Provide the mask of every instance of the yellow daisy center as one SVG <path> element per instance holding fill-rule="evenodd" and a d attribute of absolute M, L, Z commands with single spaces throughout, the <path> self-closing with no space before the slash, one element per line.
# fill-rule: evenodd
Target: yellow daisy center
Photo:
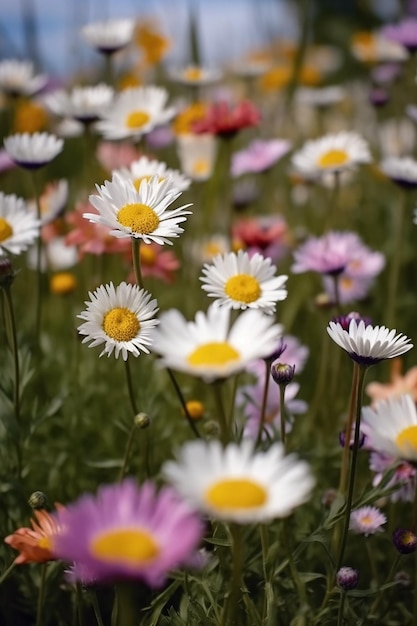
<path fill-rule="evenodd" d="M 324 169 L 327 168 L 339 167 L 347 163 L 349 159 L 348 153 L 344 150 L 336 149 L 332 149 L 322 154 L 318 160 L 318 166 Z"/>
<path fill-rule="evenodd" d="M 133 129 L 138 129 L 144 126 L 148 123 L 150 119 L 150 115 L 146 112 L 141 110 L 137 110 L 129 113 L 126 119 L 126 127 Z"/>
<path fill-rule="evenodd" d="M 373 520 L 371 516 L 370 515 L 366 515 L 360 519 L 361 523 L 367 526 L 373 524 Z"/>
<path fill-rule="evenodd" d="M 131 229 L 132 232 L 142 234 L 149 234 L 156 230 L 159 224 L 159 218 L 153 209 L 145 204 L 137 203 L 124 205 L 117 213 L 117 220 L 121 225 Z"/>
<path fill-rule="evenodd" d="M 193 366 L 223 366 L 234 361 L 239 360 L 240 356 L 236 349 L 234 348 L 226 342 L 210 342 L 197 347 L 187 358 L 188 363 Z"/>
<path fill-rule="evenodd" d="M 267 493 L 264 487 L 249 479 L 232 478 L 219 481 L 209 487 L 205 494 L 206 502 L 218 509 L 252 509 L 264 505 L 267 500 Z"/>
<path fill-rule="evenodd" d="M 142 181 L 144 180 L 148 182 L 149 182 L 152 177 L 152 175 L 145 175 L 140 177 L 139 177 L 134 180 L 133 183 L 137 191 L 139 191 L 139 188 Z M 159 176 L 158 179 L 158 183 L 160 183 L 164 181 L 166 179 L 164 178 Z"/>
<path fill-rule="evenodd" d="M 206 175 L 209 171 L 209 163 L 207 159 L 199 159 L 194 162 L 192 167 L 192 171 L 194 175 L 201 175 L 199 176 Z"/>
<path fill-rule="evenodd" d="M 44 536 L 39 539 L 37 543 L 37 546 L 42 549 L 51 551 L 52 549 L 52 543 L 50 538 L 46 536 Z"/>
<path fill-rule="evenodd" d="M 396 438 L 396 442 L 398 446 L 402 451 L 406 452 L 411 447 L 417 451 L 417 425 L 413 425 L 406 428 L 400 431 Z"/>
<path fill-rule="evenodd" d="M 159 547 L 154 538 L 148 531 L 136 529 L 121 529 L 104 532 L 93 540 L 90 547 L 93 556 L 103 561 L 110 562 L 123 562 L 128 565 L 139 565 L 148 563 L 154 560 L 158 555 L 160 551 Z"/>
<path fill-rule="evenodd" d="M 185 79 L 191 81 L 199 81 L 202 77 L 203 73 L 201 69 L 197 67 L 190 67 L 185 70 L 183 74 Z"/>
<path fill-rule="evenodd" d="M 137 335 L 140 329 L 140 324 L 135 314 L 130 310 L 124 307 L 115 307 L 105 314 L 103 321 L 103 331 L 112 339 L 119 342 L 127 342 L 133 340 Z"/>
<path fill-rule="evenodd" d="M 10 225 L 8 221 L 1 217 L 0 218 L 0 242 L 2 242 L 6 240 L 12 236 L 13 234 L 13 229 L 11 225 Z"/>
<path fill-rule="evenodd" d="M 228 279 L 225 285 L 225 292 L 231 299 L 248 304 L 257 301 L 261 294 L 261 289 L 258 280 L 252 276 L 247 274 L 238 274 Z"/>

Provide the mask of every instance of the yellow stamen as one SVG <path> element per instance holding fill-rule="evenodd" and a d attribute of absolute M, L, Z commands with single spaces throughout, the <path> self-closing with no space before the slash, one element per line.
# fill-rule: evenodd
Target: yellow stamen
<path fill-rule="evenodd" d="M 192 168 L 192 172 L 196 175 L 206 175 L 209 171 L 210 165 L 207 159 L 198 159 L 193 163 Z"/>
<path fill-rule="evenodd" d="M 148 531 L 136 529 L 121 529 L 105 532 L 95 538 L 91 544 L 91 551 L 94 556 L 102 561 L 109 562 L 124 563 L 131 566 L 146 564 L 154 560 L 158 555 L 160 551 L 159 547 L 154 538 Z"/>
<path fill-rule="evenodd" d="M 201 69 L 197 67 L 190 67 L 186 69 L 185 69 L 183 73 L 183 75 L 186 80 L 193 81 L 199 81 L 202 77 L 203 73 Z"/>
<path fill-rule="evenodd" d="M 404 429 L 398 434 L 396 438 L 396 442 L 399 448 L 406 454 L 411 448 L 417 451 L 417 425 L 413 425 Z"/>
<path fill-rule="evenodd" d="M 249 479 L 243 479 L 233 478 L 219 481 L 213 485 L 206 491 L 205 498 L 208 503 L 218 509 L 252 509 L 262 506 L 267 501 L 267 493 L 263 486 L 256 483 Z"/>
<path fill-rule="evenodd" d="M 373 520 L 371 516 L 367 515 L 363 517 L 362 516 L 361 520 L 360 520 L 362 524 L 367 525 L 373 524 Z"/>
<path fill-rule="evenodd" d="M 72 292 L 76 289 L 77 285 L 77 280 L 73 273 L 67 272 L 61 272 L 51 276 L 50 283 L 50 289 L 51 293 L 59 295 L 63 295 L 68 294 Z"/>
<path fill-rule="evenodd" d="M 51 551 L 52 549 L 52 543 L 50 538 L 45 536 L 39 539 L 37 544 L 39 548 Z"/>
<path fill-rule="evenodd" d="M 117 220 L 121 225 L 131 229 L 132 232 L 142 234 L 149 234 L 156 230 L 159 224 L 159 218 L 153 209 L 145 204 L 137 203 L 124 205 L 117 213 Z"/>
<path fill-rule="evenodd" d="M 328 151 L 319 157 L 318 162 L 318 166 L 322 168 L 332 168 L 341 166 L 347 163 L 349 156 L 346 151 L 338 149 L 334 149 Z"/>
<path fill-rule="evenodd" d="M 237 274 L 226 281 L 225 289 L 225 293 L 232 299 L 247 304 L 254 302 L 259 299 L 261 293 L 261 289 L 258 281 L 253 276 L 246 274 Z"/>
<path fill-rule="evenodd" d="M 129 113 L 126 119 L 126 127 L 133 129 L 138 129 L 144 126 L 148 123 L 150 119 L 150 115 L 145 111 L 137 110 L 138 111 L 133 111 Z"/>
<path fill-rule="evenodd" d="M 0 242 L 2 242 L 6 240 L 12 236 L 13 234 L 13 229 L 11 225 L 10 225 L 8 221 L 1 217 L 0 218 Z"/>
<path fill-rule="evenodd" d="M 119 307 L 115 307 L 105 314 L 103 321 L 103 331 L 112 339 L 119 342 L 125 342 L 133 340 L 137 335 L 140 329 L 140 324 L 135 314 L 130 309 Z"/>
<path fill-rule="evenodd" d="M 228 364 L 231 362 L 239 360 L 240 355 L 233 347 L 226 342 L 210 342 L 200 346 L 193 351 L 187 358 L 188 363 L 193 366 L 223 366 Z"/>
<path fill-rule="evenodd" d="M 136 178 L 133 182 L 133 183 L 137 191 L 139 191 L 139 188 L 142 181 L 144 180 L 148 182 L 149 182 L 152 177 L 151 175 L 147 175 Z M 162 177 L 158 177 L 158 183 L 160 183 L 164 181 L 166 179 Z"/>

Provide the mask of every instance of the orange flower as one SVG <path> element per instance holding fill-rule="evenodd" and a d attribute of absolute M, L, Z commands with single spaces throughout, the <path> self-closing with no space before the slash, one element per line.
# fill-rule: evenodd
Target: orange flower
<path fill-rule="evenodd" d="M 137 26 L 135 38 L 136 44 L 140 47 L 144 54 L 145 62 L 149 65 L 157 65 L 166 54 L 170 47 L 171 43 L 168 39 L 159 33 L 154 25 L 150 22 L 145 22 Z"/>
<path fill-rule="evenodd" d="M 33 133 L 45 130 L 48 122 L 48 115 L 44 108 L 34 102 L 28 101 L 23 101 L 18 104 L 15 114 L 13 129 L 14 133 L 25 133 L 23 132 Z"/>
<path fill-rule="evenodd" d="M 58 534 L 59 528 L 54 518 L 46 510 L 34 510 L 35 520 L 31 519 L 32 528 L 19 528 L 15 532 L 4 539 L 5 543 L 9 545 L 20 552 L 14 562 L 17 564 L 34 563 L 35 562 L 40 563 L 55 560 L 52 550 L 54 535 Z"/>
<path fill-rule="evenodd" d="M 394 396 L 398 396 L 406 393 L 411 395 L 415 402 L 417 402 L 417 365 L 408 370 L 405 375 L 402 375 L 402 360 L 398 358 L 393 360 L 391 370 L 391 381 L 388 383 L 373 382 L 367 385 L 366 390 L 367 395 L 370 397 L 373 404 L 380 401 Z"/>

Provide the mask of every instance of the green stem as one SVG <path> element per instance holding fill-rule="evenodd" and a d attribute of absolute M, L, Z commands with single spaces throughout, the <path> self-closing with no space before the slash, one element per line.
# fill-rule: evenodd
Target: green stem
<path fill-rule="evenodd" d="M 233 626 L 237 621 L 237 616 L 241 590 L 243 583 L 242 575 L 243 571 L 243 530 L 241 526 L 237 524 L 232 524 L 230 528 L 231 534 L 232 535 L 233 565 L 230 587 L 230 591 L 224 607 L 221 624 L 221 626 Z"/>
<path fill-rule="evenodd" d="M 95 592 L 92 592 L 91 601 L 93 609 L 97 623 L 97 626 L 104 626 L 104 623 L 102 619 L 100 610 L 96 594 Z"/>
<path fill-rule="evenodd" d="M 201 438 L 201 436 L 192 417 L 191 416 L 187 408 L 187 405 L 184 398 L 179 385 L 171 369 L 167 368 L 168 374 L 176 392 L 188 423 L 194 434 L 197 438 Z"/>
<path fill-rule="evenodd" d="M 287 553 L 288 561 L 292 579 L 295 587 L 297 589 L 298 597 L 302 605 L 307 606 L 307 599 L 305 587 L 299 575 L 294 559 L 292 551 L 292 547 L 290 539 L 290 528 L 288 527 L 289 521 L 288 519 L 283 519 L 283 527 L 284 541 Z"/>
<path fill-rule="evenodd" d="M 82 586 L 79 582 L 76 585 L 76 606 L 77 610 L 78 626 L 84 626 L 83 600 L 82 593 Z"/>
<path fill-rule="evenodd" d="M 387 584 L 392 580 L 400 562 L 401 555 L 398 553 L 395 558 L 392 564 L 389 572 L 382 587 Z M 379 591 L 368 613 L 369 617 L 373 616 L 377 617 L 376 611 L 384 597 L 386 597 L 382 591 Z"/>
<path fill-rule="evenodd" d="M 230 435 L 227 422 L 227 418 L 224 407 L 222 393 L 222 381 L 215 381 L 212 385 L 213 390 L 214 394 L 217 412 L 218 420 L 220 428 L 220 434 L 222 442 L 225 446 L 229 441 Z"/>
<path fill-rule="evenodd" d="M 334 216 L 336 212 L 340 190 L 340 172 L 336 171 L 334 173 L 334 183 L 329 195 L 329 201 L 326 218 L 325 219 L 324 232 L 328 231 L 332 226 Z"/>
<path fill-rule="evenodd" d="M 133 587 L 127 582 L 125 583 L 121 583 L 116 587 L 117 605 L 117 626 L 137 626 L 138 621 L 134 604 Z"/>
<path fill-rule="evenodd" d="M 140 238 L 132 237 L 132 248 L 133 264 L 136 281 L 138 287 L 143 288 L 143 281 L 141 269 L 140 246 L 141 242 Z"/>
<path fill-rule="evenodd" d="M 346 483 L 348 474 L 350 449 L 353 422 L 356 410 L 356 405 L 357 391 L 359 372 L 359 367 L 355 362 L 353 369 L 353 373 L 349 406 L 348 420 L 345 429 L 345 444 L 343 449 L 341 470 L 339 484 L 339 489 L 340 493 L 345 494 L 346 488 Z"/>
<path fill-rule="evenodd" d="M 355 404 L 356 408 L 356 413 L 355 430 L 349 478 L 346 506 L 342 536 L 337 562 L 336 572 L 342 566 L 346 546 L 353 500 L 357 462 L 360 439 L 360 427 L 362 400 L 365 378 L 367 370 L 367 366 L 354 363 L 354 367 L 358 367 L 358 375 Z"/>
<path fill-rule="evenodd" d="M 337 622 L 337 626 L 343 626 L 344 620 L 343 618 L 344 614 L 344 607 L 346 598 L 346 594 L 343 590 L 342 592 L 341 590 L 340 599 Z"/>
<path fill-rule="evenodd" d="M 12 562 L 1 575 L 0 578 L 0 585 L 2 584 L 13 570 L 16 565 L 15 561 L 12 561 Z"/>
<path fill-rule="evenodd" d="M 41 572 L 40 585 L 38 595 L 37 609 L 36 618 L 36 626 L 42 626 L 43 622 L 43 610 L 45 593 L 46 581 L 46 577 L 48 562 L 41 564 Z"/>
<path fill-rule="evenodd" d="M 128 468 L 128 465 L 133 445 L 134 439 L 135 434 L 137 427 L 136 421 L 134 420 L 132 427 L 130 431 L 126 447 L 125 452 L 123 463 L 119 475 L 119 481 L 122 481 Z"/>
<path fill-rule="evenodd" d="M 35 347 L 37 351 L 40 347 L 40 337 L 42 308 L 42 270 L 41 266 L 42 260 L 42 242 L 41 225 L 36 247 L 36 292 L 35 315 Z M 33 169 L 31 178 L 33 186 L 36 208 L 37 219 L 41 221 L 40 191 L 39 189 L 37 171 Z"/>
<path fill-rule="evenodd" d="M 281 384 L 279 385 L 280 403 L 280 427 L 281 441 L 285 450 L 286 442 L 286 430 L 285 428 L 286 424 L 285 401 L 285 395 L 286 385 Z"/>
<path fill-rule="evenodd" d="M 262 434 L 265 421 L 266 409 L 270 380 L 270 372 L 271 364 L 269 360 L 265 360 L 265 379 L 262 400 L 260 416 L 258 431 L 256 441 L 256 445 L 258 446 L 262 439 Z"/>
<path fill-rule="evenodd" d="M 397 207 L 394 207 L 395 214 L 395 218 L 393 230 L 394 247 L 390 270 L 388 286 L 387 310 L 386 317 L 386 326 L 389 328 L 395 328 L 395 318 L 396 306 L 400 274 L 403 254 L 406 220 L 406 192 L 404 192 L 403 197 Z"/>
<path fill-rule="evenodd" d="M 125 368 L 126 380 L 128 389 L 128 393 L 131 406 L 134 416 L 138 413 L 133 385 L 131 372 L 129 358 L 127 358 L 125 362 L 124 360 Z"/>

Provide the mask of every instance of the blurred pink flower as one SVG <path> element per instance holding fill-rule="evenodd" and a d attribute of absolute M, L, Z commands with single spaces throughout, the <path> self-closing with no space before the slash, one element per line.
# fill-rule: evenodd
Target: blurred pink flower
<path fill-rule="evenodd" d="M 95 210 L 88 204 L 79 204 L 74 210 L 66 216 L 66 221 L 74 228 L 66 235 L 66 241 L 67 245 L 78 247 L 80 257 L 89 254 L 99 255 L 104 254 L 129 254 L 131 251 L 131 243 L 130 238 L 116 238 L 110 234 L 110 228 L 97 223 L 91 223 L 83 217 L 83 213 L 88 209 L 91 213 Z"/>
<path fill-rule="evenodd" d="M 262 216 L 258 217 L 246 217 L 239 220 L 233 225 L 233 239 L 236 245 L 244 247 L 251 255 L 257 252 L 261 253 L 264 257 L 270 257 L 274 263 L 283 257 L 287 250 L 287 225 L 284 219 L 280 216 Z"/>
<path fill-rule="evenodd" d="M 395 471 L 391 479 L 386 485 L 387 489 L 398 484 L 398 489 L 391 494 L 388 498 L 393 502 L 401 501 L 406 502 L 412 502 L 414 499 L 416 487 L 417 470 L 409 463 L 405 461 L 398 462 L 395 458 L 377 451 L 372 451 L 370 455 L 369 465 L 371 470 L 375 473 L 372 484 L 376 486 L 380 483 L 385 474 L 388 469 L 392 469 L 396 462 Z"/>
<path fill-rule="evenodd" d="M 259 140 L 252 141 L 245 149 L 236 152 L 232 155 L 231 174 L 235 177 L 248 173 L 255 173 L 262 172 L 270 168 L 288 152 L 291 148 L 291 143 L 283 139 Z"/>
<path fill-rule="evenodd" d="M 175 280 L 175 272 L 180 268 L 180 262 L 173 251 L 164 249 L 163 247 L 154 243 L 149 244 L 142 244 L 140 247 L 141 271 L 143 278 L 149 277 L 153 277 L 166 283 L 171 285 Z M 135 284 L 136 280 L 133 270 L 128 277 L 128 282 Z"/>
<path fill-rule="evenodd" d="M 101 166 L 109 172 L 122 167 L 127 167 L 141 156 L 131 143 L 125 142 L 117 142 L 103 141 L 98 144 L 96 155 Z"/>
<path fill-rule="evenodd" d="M 412 367 L 403 376 L 402 371 L 402 360 L 399 358 L 395 358 L 392 363 L 390 381 L 387 383 L 373 382 L 369 383 L 365 389 L 373 404 L 394 396 L 399 396 L 403 394 L 407 394 L 411 395 L 414 401 L 417 402 L 417 366 Z"/>
<path fill-rule="evenodd" d="M 216 102 L 209 107 L 205 118 L 193 123 L 192 130 L 195 133 L 210 133 L 223 138 L 231 138 L 241 130 L 245 128 L 258 125 L 260 118 L 260 114 L 257 108 L 249 101 L 243 100 L 234 106 L 225 101 Z"/>

